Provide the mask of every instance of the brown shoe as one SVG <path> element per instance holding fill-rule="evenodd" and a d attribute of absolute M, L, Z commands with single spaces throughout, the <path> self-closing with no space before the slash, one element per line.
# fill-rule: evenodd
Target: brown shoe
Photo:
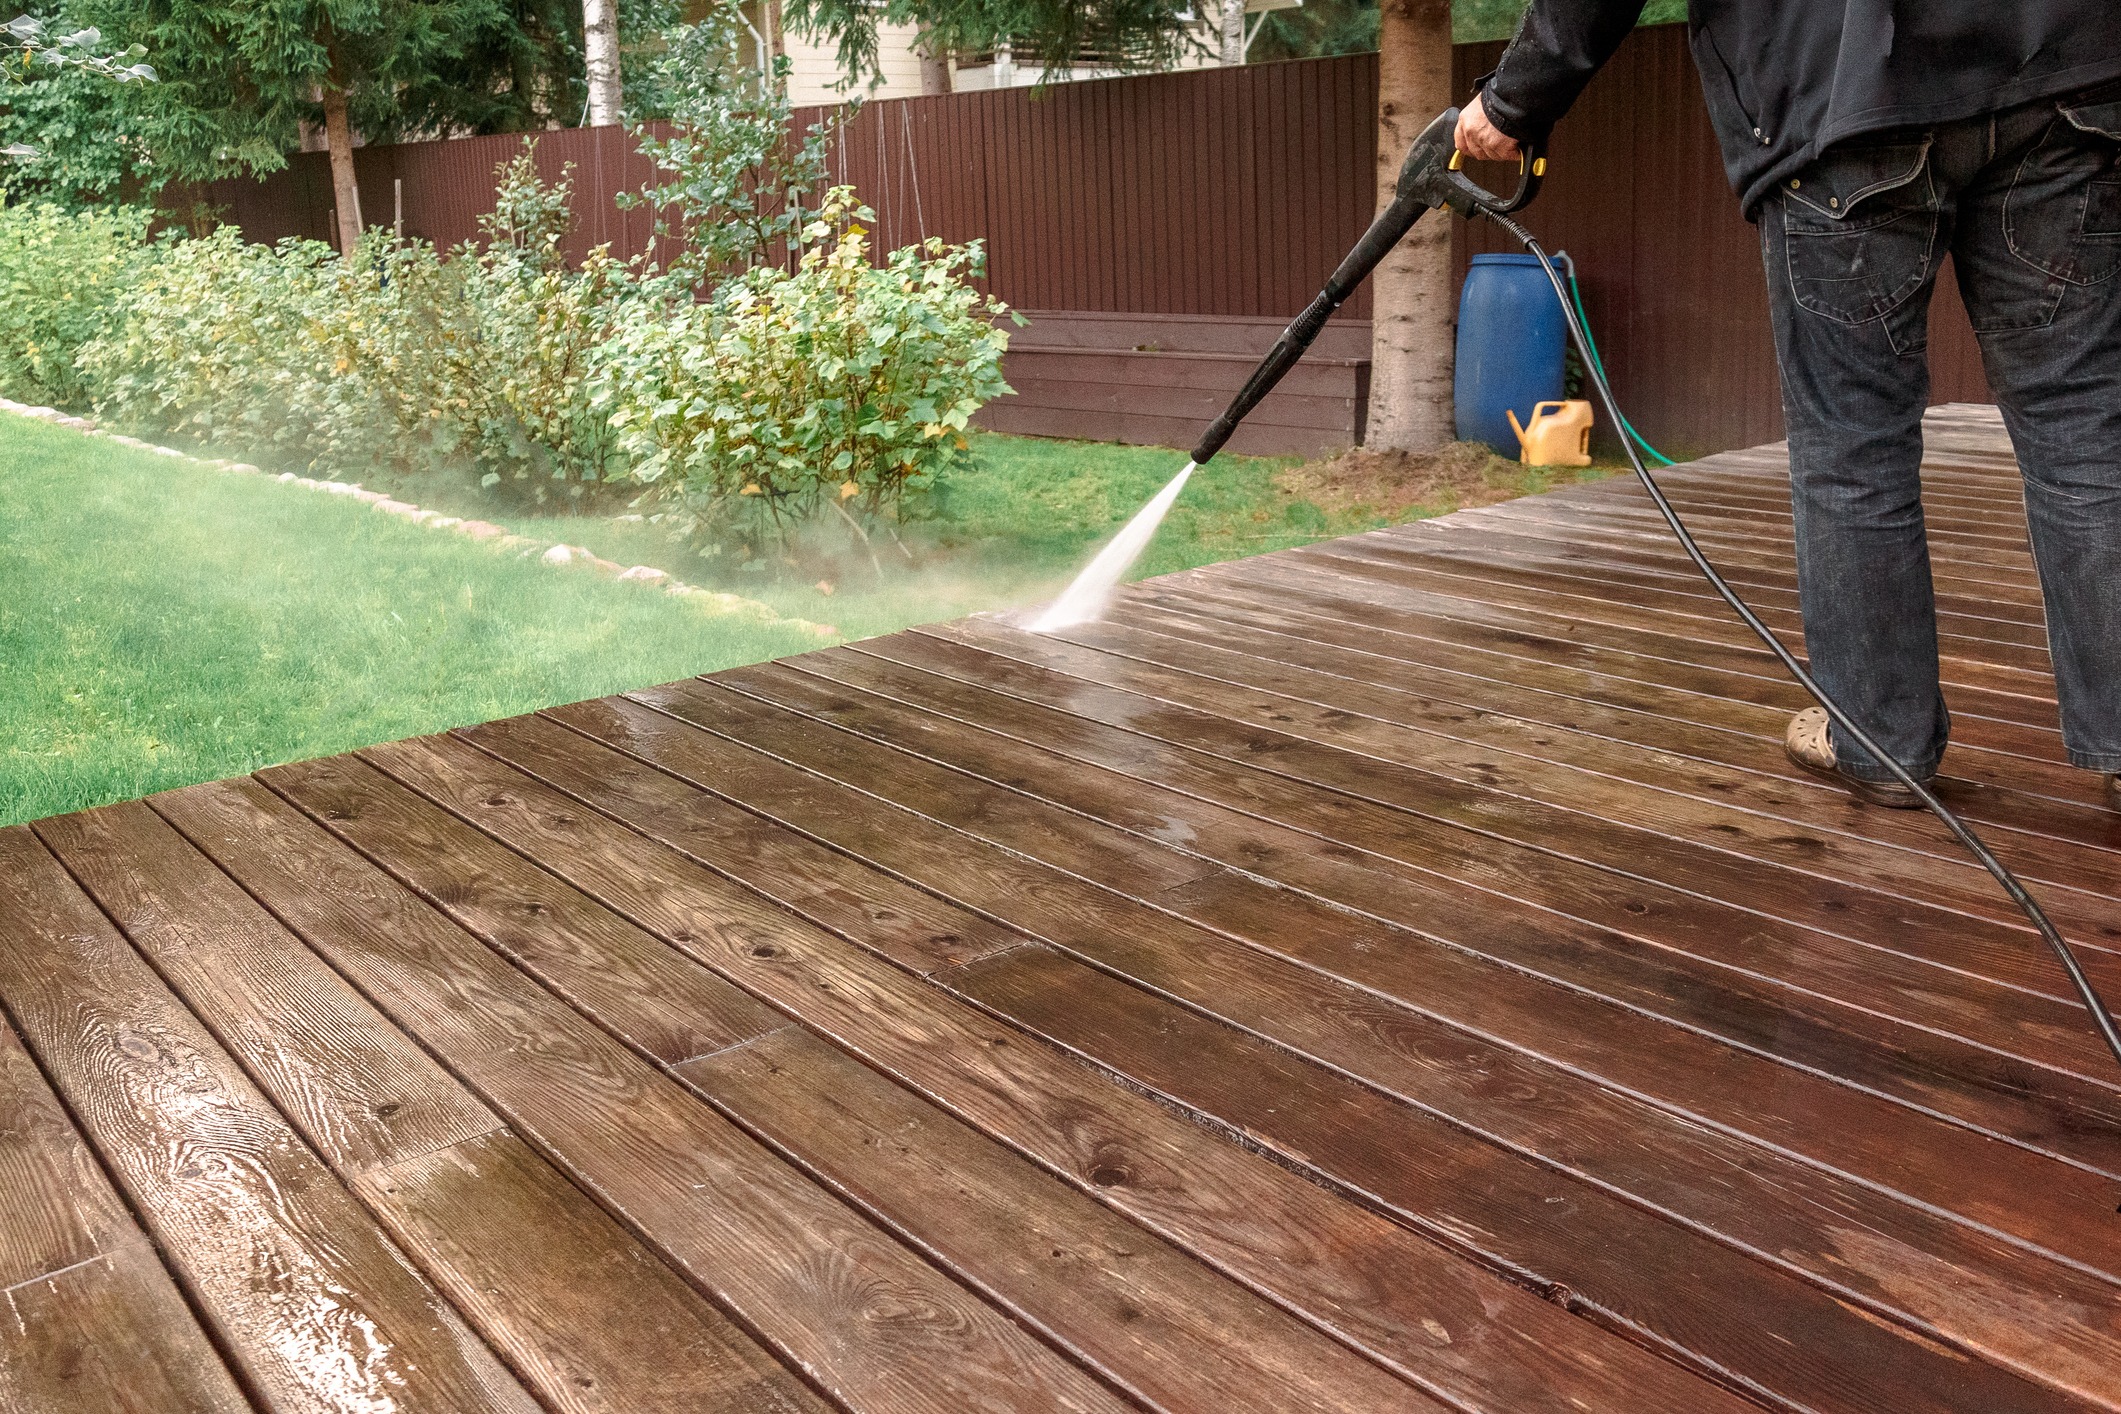
<path fill-rule="evenodd" d="M 2110 809 L 2121 812 L 2121 772 L 2109 774 L 2106 778 L 2106 800 Z"/>
<path fill-rule="evenodd" d="M 1864 802 L 1892 809 L 1922 809 L 1924 802 L 1910 789 L 1896 780 L 1876 782 L 1850 776 L 1840 769 L 1830 738 L 1828 716 L 1823 708 L 1812 707 L 1795 714 L 1786 730 L 1785 747 L 1790 759 L 1803 768 L 1834 780 Z"/>

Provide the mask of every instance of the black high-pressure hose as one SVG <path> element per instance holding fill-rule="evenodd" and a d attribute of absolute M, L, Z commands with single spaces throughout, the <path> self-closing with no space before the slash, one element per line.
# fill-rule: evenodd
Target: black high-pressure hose
<path fill-rule="evenodd" d="M 1535 147 L 1524 152 L 1518 190 L 1508 200 L 1485 191 L 1460 174 L 1453 140 L 1458 110 L 1449 108 L 1416 140 L 1401 171 L 1394 201 L 1377 218 L 1310 307 L 1290 325 L 1227 410 L 1210 428 L 1191 459 L 1202 466 L 1222 447 L 1241 420 L 1300 358 L 1328 319 L 1423 213 L 1442 207 L 1494 220 L 1533 253 L 1552 285 L 1585 370 L 1613 427 L 1625 427 L 1624 418 L 1558 272 L 1537 239 L 1509 217 L 1534 197 L 1546 162 Z M 2054 953 L 2089 1012 L 2095 1029 L 2117 1062 L 2121 1064 L 2121 1031 L 2068 943 L 2024 885 L 1964 821 L 1852 720 L 1713 566 L 1627 437 L 1621 439 L 1634 472 L 1689 559 L 1723 600 L 1825 712 L 1844 740 L 1855 743 L 1886 766 L 1998 882 Z"/>

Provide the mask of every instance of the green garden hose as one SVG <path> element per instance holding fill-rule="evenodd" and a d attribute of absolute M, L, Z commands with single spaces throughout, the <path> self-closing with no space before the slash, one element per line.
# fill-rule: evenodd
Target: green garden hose
<path fill-rule="evenodd" d="M 1601 380 L 1606 379 L 1606 371 L 1594 339 L 1591 335 L 1588 318 L 1582 299 L 1574 262 L 1564 256 L 1558 257 L 1565 264 L 1569 290 L 1579 325 L 1584 333 L 1585 349 Z M 1664 468 L 1676 465 L 1675 461 L 1654 448 L 1623 416 L 1620 421 L 1621 430 L 1653 461 Z"/>

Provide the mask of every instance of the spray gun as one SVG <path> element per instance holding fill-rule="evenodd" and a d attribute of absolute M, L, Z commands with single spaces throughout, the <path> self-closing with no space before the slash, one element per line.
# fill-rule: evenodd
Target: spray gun
<path fill-rule="evenodd" d="M 1289 325 L 1223 414 L 1211 425 L 1191 455 L 1194 466 L 1201 466 L 1218 453 L 1246 416 L 1299 360 L 1332 316 L 1425 213 L 1444 207 L 1470 219 L 1477 214 L 1502 216 L 1525 207 L 1536 197 L 1547 166 L 1542 144 L 1522 144 L 1517 189 L 1508 199 L 1489 192 L 1465 176 L 1454 139 L 1460 110 L 1448 108 L 1416 138 L 1402 164 L 1391 203 L 1382 211 L 1335 271 L 1314 301 Z"/>
<path fill-rule="evenodd" d="M 1331 317 L 1424 214 L 1446 208 L 1466 218 L 1485 217 L 1504 227 L 1535 256 L 1555 291 L 1570 334 L 1612 427 L 1627 426 L 1581 321 L 1551 260 L 1536 238 L 1510 217 L 1536 197 L 1546 166 L 1542 144 L 1523 144 L 1517 190 L 1505 199 L 1464 177 L 1454 139 L 1459 110 L 1450 107 L 1429 125 L 1412 145 L 1402 165 L 1392 202 L 1380 213 L 1310 305 L 1285 330 L 1222 415 L 1210 426 L 1193 452 L 1190 465 L 1125 533 L 1106 550 L 1121 570 L 1141 545 L 1126 543 L 1135 531 L 1143 543 L 1190 472 L 1218 454 L 1242 421 L 1303 355 Z M 1690 560 L 1747 627 L 1757 635 L 1801 687 L 1825 710 L 1839 739 L 1856 744 L 1882 762 L 1986 869 L 2032 924 L 2060 962 L 2105 1046 L 2121 1063 L 2121 1032 L 2069 945 L 2024 886 L 1964 821 L 1851 719 L 1709 561 L 1641 459 L 1632 439 L 1622 438 L 1632 469 Z M 1048 627 L 1082 621 L 1082 612 L 1065 598 L 1047 620 Z"/>

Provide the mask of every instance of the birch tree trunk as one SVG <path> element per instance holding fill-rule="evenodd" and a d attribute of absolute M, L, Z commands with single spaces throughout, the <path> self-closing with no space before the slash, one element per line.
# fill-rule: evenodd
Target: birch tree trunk
<path fill-rule="evenodd" d="M 363 226 L 354 165 L 352 136 L 348 118 L 346 94 L 333 77 L 328 77 L 320 88 L 328 157 L 335 203 L 338 244 L 343 256 L 351 260 Z"/>
<path fill-rule="evenodd" d="M 1223 66 L 1242 66 L 1245 61 L 1245 0 L 1221 0 L 1220 31 L 1220 61 Z"/>
<path fill-rule="evenodd" d="M 622 97 L 616 0 L 583 0 L 585 69 L 588 93 L 587 121 L 590 126 L 616 125 L 620 120 Z"/>
<path fill-rule="evenodd" d="M 948 56 L 934 50 L 934 41 L 929 31 L 923 27 L 916 37 L 916 50 L 920 64 L 921 92 L 925 97 L 951 93 L 953 86 Z"/>
<path fill-rule="evenodd" d="M 1434 212 L 1423 218 L 1373 274 L 1373 343 L 1371 389 L 1365 443 L 1375 448 L 1430 451 L 1454 439 L 1453 394 L 1455 315 L 1451 297 L 1451 219 Z M 1390 202 L 1398 170 L 1412 141 L 1451 101 L 1451 11 L 1449 0 L 1384 0 L 1381 6 L 1377 176 L 1378 210 Z"/>

